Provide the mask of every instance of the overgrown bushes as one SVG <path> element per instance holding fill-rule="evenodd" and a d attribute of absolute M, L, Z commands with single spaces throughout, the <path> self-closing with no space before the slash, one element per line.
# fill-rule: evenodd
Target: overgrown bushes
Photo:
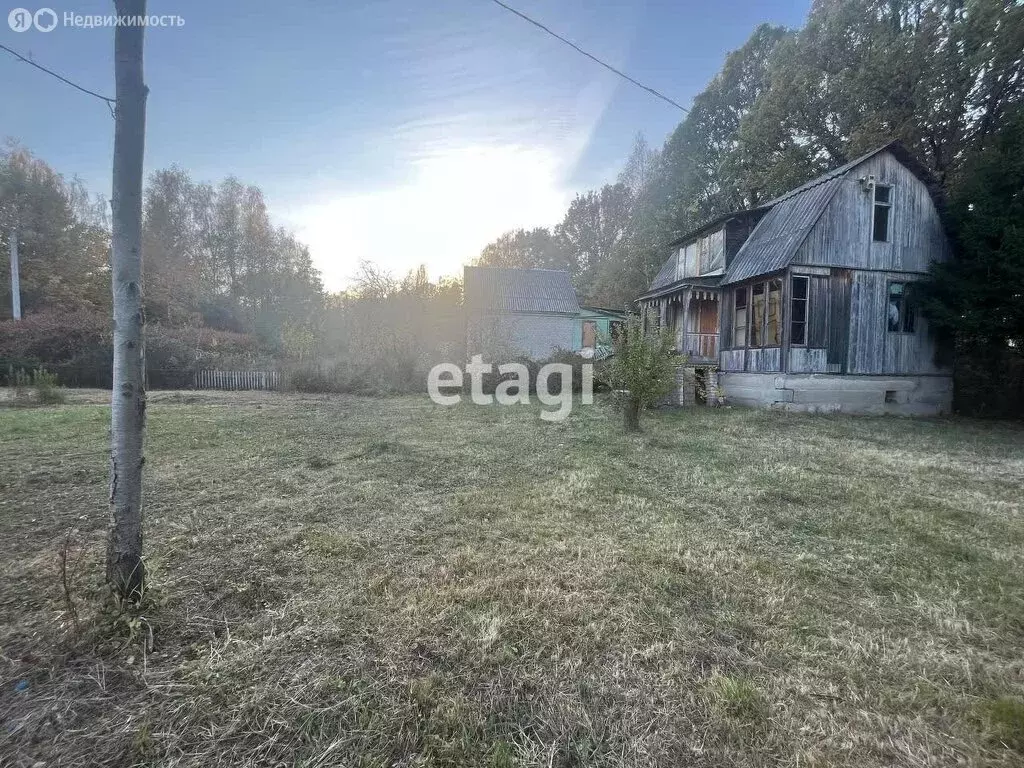
<path fill-rule="evenodd" d="M 537 392 L 537 382 L 540 370 L 544 365 L 552 363 L 566 365 L 571 369 L 570 387 L 573 393 L 581 393 L 583 386 L 583 365 L 594 365 L 594 375 L 592 380 L 594 391 L 607 390 L 602 373 L 605 363 L 586 358 L 568 350 L 560 350 L 548 358 L 539 362 L 523 357 L 518 357 L 510 361 L 501 361 L 518 363 L 525 366 L 529 375 L 529 393 L 534 396 Z M 500 382 L 517 378 L 513 373 L 498 374 L 496 363 L 494 373 L 483 375 L 483 392 L 492 395 Z M 548 391 L 553 394 L 561 394 L 561 378 L 550 377 L 548 381 Z"/>
<path fill-rule="evenodd" d="M 426 392 L 428 373 L 433 364 L 407 355 L 397 355 L 377 358 L 360 363 L 347 361 L 301 365 L 293 368 L 287 375 L 287 387 L 293 391 L 309 393 L 340 393 L 370 395 L 409 394 Z M 521 356 L 501 363 L 518 363 L 526 368 L 529 379 L 529 394 L 536 395 L 539 370 L 547 363 L 567 364 L 571 370 L 570 386 L 574 393 L 582 392 L 584 364 L 592 364 L 596 367 L 593 382 L 595 391 L 606 389 L 600 369 L 604 365 L 568 351 L 560 351 L 546 360 L 536 361 Z M 499 374 L 495 363 L 493 372 L 482 376 L 483 393 L 492 395 L 500 382 L 517 378 L 513 373 Z M 560 378 L 549 377 L 548 391 L 553 394 L 561 393 L 562 382 Z M 471 381 L 466 374 L 462 388 L 468 390 Z M 460 367 L 465 368 L 460 360 Z"/>
<path fill-rule="evenodd" d="M 64 386 L 109 388 L 111 384 L 112 356 L 112 339 L 109 316 L 98 311 L 81 309 L 68 312 L 47 311 L 30 314 L 20 321 L 0 321 L 0 384 L 10 384 L 8 371 L 44 369 L 56 374 Z M 146 329 L 147 374 L 151 388 L 174 388 L 191 386 L 193 371 L 212 368 L 243 370 L 277 368 L 276 363 L 270 351 L 252 335 L 199 327 L 172 327 L 152 322 Z"/>
<path fill-rule="evenodd" d="M 991 347 L 971 348 L 965 344 L 958 344 L 954 366 L 954 412 L 961 415 L 985 418 L 999 418 L 1024 419 L 1024 357 L 1014 349 L 1008 347 L 1002 349 Z"/>
<path fill-rule="evenodd" d="M 286 378 L 288 388 L 294 391 L 309 393 L 342 393 L 368 395 L 406 394 L 425 391 L 427 371 L 410 358 L 381 357 L 363 362 L 312 363 L 296 366 L 289 371 Z"/>
<path fill-rule="evenodd" d="M 51 372 L 41 369 L 30 370 L 12 368 L 7 371 L 8 386 L 11 392 L 9 403 L 15 406 L 26 406 L 35 404 L 44 405 L 62 404 L 66 401 L 63 391 L 59 388 L 57 376 Z"/>

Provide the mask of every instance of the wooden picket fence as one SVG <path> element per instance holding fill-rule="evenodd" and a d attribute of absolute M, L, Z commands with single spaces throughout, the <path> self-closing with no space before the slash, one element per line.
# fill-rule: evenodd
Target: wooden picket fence
<path fill-rule="evenodd" d="M 195 389 L 246 390 L 278 390 L 281 386 L 281 374 L 276 371 L 237 371 L 201 370 L 195 372 L 194 383 Z"/>

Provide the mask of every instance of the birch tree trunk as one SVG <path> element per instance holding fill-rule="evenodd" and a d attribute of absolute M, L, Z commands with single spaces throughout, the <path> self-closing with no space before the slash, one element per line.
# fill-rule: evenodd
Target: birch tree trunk
<path fill-rule="evenodd" d="M 143 50 L 144 28 L 141 24 L 115 27 L 116 112 L 112 183 L 112 264 L 113 318 L 113 378 L 111 432 L 110 518 L 106 570 L 107 581 L 121 598 L 136 599 L 141 597 L 144 580 L 142 553 L 142 493 L 143 443 L 146 401 L 144 382 L 144 347 L 142 298 L 141 238 L 143 160 L 145 132 L 145 108 L 147 89 L 143 81 Z M 146 0 L 114 0 L 118 16 L 145 16 Z"/>

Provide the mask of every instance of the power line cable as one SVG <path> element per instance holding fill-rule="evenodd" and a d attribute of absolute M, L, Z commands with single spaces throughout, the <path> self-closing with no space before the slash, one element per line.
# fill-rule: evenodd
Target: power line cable
<path fill-rule="evenodd" d="M 566 38 L 520 11 L 499 0 L 492 0 L 494 3 L 538 28 L 562 42 L 593 61 L 640 88 L 686 113 L 689 113 L 689 109 L 654 89 L 638 81 L 632 77 L 581 48 Z"/>
<path fill-rule="evenodd" d="M 86 88 L 41 65 L 12 49 L 0 43 L 0 49 L 4 50 L 20 60 L 54 77 L 68 85 L 82 92 L 97 98 L 105 102 L 113 115 L 116 104 L 116 100 L 102 95 Z"/>

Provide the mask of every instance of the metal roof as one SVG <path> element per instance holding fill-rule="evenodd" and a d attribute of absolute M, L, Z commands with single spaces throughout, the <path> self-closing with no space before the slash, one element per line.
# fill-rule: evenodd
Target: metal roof
<path fill-rule="evenodd" d="M 763 206 L 743 210 L 733 211 L 720 215 L 715 218 L 708 220 L 678 237 L 668 243 L 668 247 L 672 247 L 686 243 L 703 234 L 716 229 L 721 228 L 728 223 L 731 219 L 742 216 L 762 210 Z"/>
<path fill-rule="evenodd" d="M 788 265 L 813 226 L 819 219 L 846 175 L 867 160 L 884 151 L 890 152 L 924 182 L 929 185 L 931 181 L 926 170 L 899 142 L 893 142 L 875 149 L 808 182 L 763 205 L 770 210 L 764 216 L 744 243 L 729 266 L 722 285 L 739 282 L 753 277 L 778 271 Z"/>
<path fill-rule="evenodd" d="M 724 274 L 720 270 L 704 275 L 687 277 L 674 281 L 670 281 L 657 287 L 653 287 L 645 293 L 638 298 L 640 299 L 648 299 L 676 292 L 687 286 L 694 287 L 717 287 L 721 281 Z"/>
<path fill-rule="evenodd" d="M 847 169 L 841 174 L 821 178 L 790 193 L 777 201 L 757 224 L 732 261 L 722 282 L 723 285 L 742 281 L 752 277 L 777 271 L 786 267 L 810 230 L 820 217 L 839 185 Z"/>
<path fill-rule="evenodd" d="M 884 151 L 890 152 L 927 186 L 939 210 L 943 210 L 944 200 L 940 189 L 926 168 L 900 142 L 895 141 L 875 149 L 804 184 L 758 207 L 718 217 L 670 244 L 675 246 L 735 216 L 767 210 L 732 261 L 720 283 L 724 285 L 781 270 L 787 266 L 847 174 L 867 160 Z M 651 284 L 646 297 L 662 292 L 674 283 L 685 284 L 690 280 L 675 281 L 679 249 L 675 249 Z"/>
<path fill-rule="evenodd" d="M 679 250 L 675 248 L 669 258 L 663 265 L 659 272 L 652 282 L 649 288 L 649 292 L 654 291 L 667 286 L 676 281 Z"/>
<path fill-rule="evenodd" d="M 571 284 L 568 272 L 557 270 L 466 266 L 464 270 L 464 287 L 465 305 L 468 311 L 477 312 L 533 313 L 577 314 L 580 309 L 575 291 Z"/>

